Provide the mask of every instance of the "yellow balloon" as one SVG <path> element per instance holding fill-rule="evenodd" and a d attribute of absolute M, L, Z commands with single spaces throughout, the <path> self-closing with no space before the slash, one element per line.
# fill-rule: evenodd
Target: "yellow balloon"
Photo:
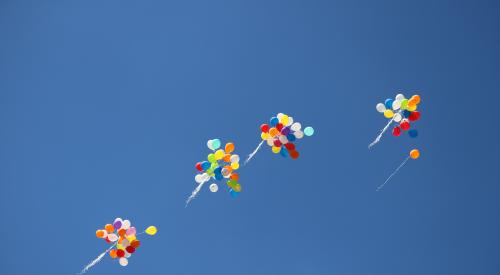
<path fill-rule="evenodd" d="M 390 117 L 391 119 L 394 115 L 394 112 L 392 110 L 388 110 L 388 109 L 384 111 L 384 116 L 389 119 Z"/>
<path fill-rule="evenodd" d="M 261 134 L 261 138 L 264 140 L 266 140 L 270 138 L 271 137 L 269 133 L 265 132 L 262 132 Z"/>
<path fill-rule="evenodd" d="M 239 167 L 239 163 L 237 162 L 233 162 L 232 164 L 231 162 L 231 167 L 233 170 L 237 170 Z"/>
<path fill-rule="evenodd" d="M 134 235 L 130 235 L 126 237 L 129 242 L 131 242 L 135 240 L 136 240 L 136 236 Z"/>
<path fill-rule="evenodd" d="M 150 226 L 145 230 L 146 234 L 147 234 L 152 236 L 156 234 L 157 232 L 157 228 L 154 226 Z"/>
<path fill-rule="evenodd" d="M 224 150 L 220 149 L 216 151 L 215 154 L 215 158 L 216 160 L 220 160 L 224 157 L 225 153 Z"/>
<path fill-rule="evenodd" d="M 123 250 L 124 249 L 123 245 L 118 243 L 116 246 L 117 249 L 122 249 Z"/>
<path fill-rule="evenodd" d="M 283 125 L 287 125 L 289 120 L 289 119 L 288 115 L 284 114 L 283 115 L 280 120 L 280 121 Z"/>
<path fill-rule="evenodd" d="M 241 192 L 241 185 L 240 184 L 236 184 L 231 188 L 236 192 Z"/>
<path fill-rule="evenodd" d="M 417 105 L 415 104 L 410 105 L 410 103 L 407 108 L 407 110 L 412 112 L 416 110 L 417 110 Z"/>
<path fill-rule="evenodd" d="M 281 147 L 272 146 L 272 152 L 276 154 L 280 152 L 281 151 Z"/>

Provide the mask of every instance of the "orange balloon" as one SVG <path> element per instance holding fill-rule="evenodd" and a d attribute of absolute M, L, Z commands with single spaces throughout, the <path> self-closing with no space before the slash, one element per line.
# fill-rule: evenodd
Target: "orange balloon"
<path fill-rule="evenodd" d="M 103 238 L 104 236 L 104 232 L 106 231 L 102 230 L 97 230 L 96 233 L 96 237 L 99 238 Z"/>
<path fill-rule="evenodd" d="M 228 143 L 225 145 L 225 149 L 226 153 L 230 153 L 234 151 L 235 147 L 233 143 Z"/>
<path fill-rule="evenodd" d="M 106 224 L 105 226 L 105 230 L 109 233 L 110 233 L 114 232 L 114 228 L 113 225 L 109 224 Z"/>
<path fill-rule="evenodd" d="M 413 159 L 418 159 L 420 157 L 420 153 L 418 149 L 414 149 L 410 151 L 410 157 Z"/>
<path fill-rule="evenodd" d="M 140 241 L 138 240 L 134 240 L 130 243 L 130 247 L 131 246 L 135 248 L 138 248 L 140 245 Z"/>
<path fill-rule="evenodd" d="M 419 104 L 421 100 L 420 96 L 418 95 L 413 95 L 412 97 L 417 105 L 418 104 Z"/>
<path fill-rule="evenodd" d="M 239 175 L 237 173 L 233 173 L 230 177 L 230 179 L 235 180 L 233 181 L 238 181 L 239 179 Z"/>
<path fill-rule="evenodd" d="M 269 131 L 269 134 L 274 137 L 275 136 L 276 136 L 281 132 L 277 131 L 279 130 L 277 129 L 273 127 L 273 129 L 272 127 Z"/>
<path fill-rule="evenodd" d="M 230 162 L 231 154 L 225 154 L 223 158 L 223 161 L 226 162 Z"/>
<path fill-rule="evenodd" d="M 232 166 L 227 165 L 223 167 L 228 170 L 230 171 L 228 172 L 232 172 L 234 170 L 230 167 Z"/>
<path fill-rule="evenodd" d="M 117 251 L 113 249 L 113 250 L 110 251 L 109 254 L 111 258 L 117 258 Z"/>
<path fill-rule="evenodd" d="M 126 230 L 122 228 L 122 230 L 121 228 L 118 232 L 119 236 L 123 237 L 124 235 L 125 237 Z"/>
<path fill-rule="evenodd" d="M 291 158 L 293 159 L 297 159 L 299 156 L 299 152 L 295 150 L 290 150 L 289 153 Z"/>

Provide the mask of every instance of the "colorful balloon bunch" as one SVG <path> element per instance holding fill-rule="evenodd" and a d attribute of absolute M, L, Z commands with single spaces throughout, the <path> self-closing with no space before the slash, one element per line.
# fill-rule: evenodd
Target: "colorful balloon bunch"
<path fill-rule="evenodd" d="M 225 179 L 227 179 L 226 183 L 229 189 L 229 192 L 232 197 L 237 197 L 241 191 L 241 186 L 238 182 L 240 176 L 236 172 L 240 166 L 239 162 L 241 158 L 236 154 L 232 154 L 235 148 L 234 144 L 230 142 L 224 145 L 224 149 L 221 149 L 221 141 L 218 139 L 207 140 L 207 147 L 213 152 L 208 155 L 206 161 L 196 163 L 195 167 L 200 173 L 195 176 L 195 180 L 198 184 L 198 187 L 193 191 L 192 195 L 188 198 L 187 203 L 195 197 L 200 190 L 203 184 L 207 182 L 212 178 L 218 181 Z M 211 192 L 218 192 L 218 186 L 216 183 L 212 183 L 209 187 Z"/>
<path fill-rule="evenodd" d="M 116 246 L 116 249 L 109 250 L 109 254 L 111 258 L 115 259 L 119 259 L 119 264 L 122 266 L 128 266 L 128 260 L 131 256 L 137 249 L 140 245 L 140 242 L 137 238 L 137 232 L 135 227 L 131 226 L 131 222 L 128 220 L 123 220 L 120 218 L 116 218 L 112 224 L 105 224 L 104 229 L 100 229 L 96 231 L 96 236 L 103 239 L 109 243 L 113 243 L 112 247 Z M 145 231 L 146 234 L 151 235 L 155 235 L 157 231 L 156 227 L 150 225 Z"/>
<path fill-rule="evenodd" d="M 294 143 L 297 139 L 301 139 L 305 136 L 312 136 L 315 130 L 311 127 L 307 127 L 302 131 L 300 122 L 294 122 L 293 117 L 280 113 L 275 117 L 270 118 L 269 124 L 262 124 L 260 128 L 262 132 L 261 135 L 262 140 L 267 142 L 268 146 L 270 146 L 273 153 L 286 157 L 290 156 L 293 159 L 298 159 L 299 154 Z"/>
<path fill-rule="evenodd" d="M 399 124 L 393 128 L 392 133 L 395 136 L 400 136 L 402 131 L 408 131 L 409 137 L 415 138 L 418 136 L 418 132 L 415 128 L 410 130 L 410 122 L 416 122 L 420 117 L 420 113 L 417 109 L 420 102 L 420 95 L 413 95 L 410 99 L 406 99 L 403 94 L 399 94 L 393 99 L 386 99 L 384 103 L 378 103 L 376 107 L 377 111 L 384 114 L 385 117 Z"/>

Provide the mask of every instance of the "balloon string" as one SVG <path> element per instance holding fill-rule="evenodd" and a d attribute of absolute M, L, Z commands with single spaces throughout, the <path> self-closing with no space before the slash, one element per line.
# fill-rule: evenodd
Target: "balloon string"
<path fill-rule="evenodd" d="M 196 197 L 199 192 L 204 184 L 205 183 L 209 181 L 210 179 L 203 181 L 200 183 L 199 184 L 188 198 L 186 201 L 186 208 L 187 206 L 190 202 L 192 200 Z"/>
<path fill-rule="evenodd" d="M 393 118 L 391 119 L 390 119 L 385 127 L 381 130 L 379 134 L 374 141 L 370 144 L 369 144 L 368 148 L 370 149 L 373 146 L 379 142 L 382 136 L 387 130 L 392 122 L 393 122 Z"/>
<path fill-rule="evenodd" d="M 85 267 L 79 274 L 83 274 L 87 272 L 88 270 L 101 261 L 104 256 L 118 243 L 116 242 L 111 246 L 108 249 L 102 253 L 95 259 L 86 266 Z"/>
<path fill-rule="evenodd" d="M 400 165 L 386 180 L 383 184 L 379 186 L 376 190 L 377 191 L 381 190 L 392 177 L 403 167 L 410 158 L 411 157 L 407 157 Z"/>
<path fill-rule="evenodd" d="M 264 140 L 262 140 L 256 148 L 248 157 L 245 161 L 244 164 L 245 166 L 248 163 L 259 150 L 263 144 L 264 142 Z"/>

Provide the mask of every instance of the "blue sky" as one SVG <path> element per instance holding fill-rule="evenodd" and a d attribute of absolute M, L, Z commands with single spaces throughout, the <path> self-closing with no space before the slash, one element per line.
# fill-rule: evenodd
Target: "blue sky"
<path fill-rule="evenodd" d="M 140 229 L 154 223 L 160 230 L 154 238 L 143 237 L 143 244 L 124 269 L 107 257 L 88 274 L 244 274 L 383 274 L 496 274 L 500 273 L 499 200 L 497 105 L 500 85 L 500 64 L 499 43 L 500 5 L 494 1 L 56 1 L 3 1 L 0 5 L 0 274 L 74 274 L 108 246 L 94 237 L 95 230 L 118 216 L 129 219 Z M 316 129 L 316 136 L 299 141 L 300 158 L 296 161 L 275 156 L 266 146 L 240 173 L 243 193 L 236 201 L 223 192 L 212 194 L 206 190 L 186 209 L 183 203 L 194 187 L 195 163 L 207 156 L 206 139 L 217 138 L 235 143 L 237 154 L 246 155 L 259 143 L 259 125 L 281 111 Z M 375 104 L 399 92 L 422 95 L 419 139 L 386 137 L 371 151 L 366 148 L 386 121 L 375 111 Z M 374 191 L 415 146 L 423 152 L 420 159 L 409 163 L 380 193 Z"/>

